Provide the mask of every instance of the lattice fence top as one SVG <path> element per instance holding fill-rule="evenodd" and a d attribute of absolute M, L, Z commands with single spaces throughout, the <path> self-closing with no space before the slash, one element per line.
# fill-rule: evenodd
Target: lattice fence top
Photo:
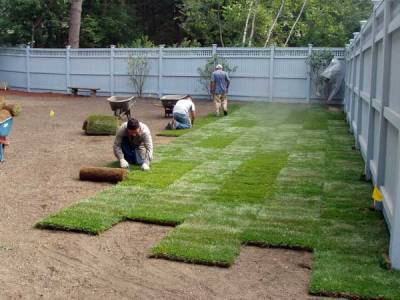
<path fill-rule="evenodd" d="M 220 48 L 218 49 L 217 50 L 217 54 L 223 57 L 270 57 L 271 52 L 271 48 Z"/>
<path fill-rule="evenodd" d="M 26 55 L 26 48 L 0 48 L 0 54 L 3 55 L 10 55 L 21 56 Z"/>
<path fill-rule="evenodd" d="M 70 57 L 80 57 L 84 58 L 97 57 L 108 57 L 112 56 L 112 49 L 115 57 L 121 57 L 142 56 L 148 58 L 158 58 L 161 51 L 163 57 L 180 58 L 178 57 L 197 58 L 208 58 L 213 56 L 213 49 L 209 47 L 203 48 L 121 48 L 77 49 L 69 49 L 69 53 Z M 222 57 L 231 58 L 258 58 L 269 58 L 272 52 L 272 48 L 216 48 L 216 54 Z M 29 56 L 40 57 L 67 57 L 68 49 L 53 49 L 29 48 Z M 274 57 L 295 57 L 299 58 L 307 57 L 309 52 L 309 48 L 275 48 Z M 27 48 L 0 48 L 0 53 L 4 55 L 26 55 Z M 312 48 L 313 51 L 324 49 L 330 50 L 336 57 L 344 57 L 345 52 L 343 48 Z"/>
<path fill-rule="evenodd" d="M 29 53 L 30 53 L 31 56 L 37 56 L 39 57 L 44 56 L 61 57 L 65 57 L 66 55 L 66 50 L 64 49 L 30 49 Z"/>
<path fill-rule="evenodd" d="M 73 57 L 99 57 L 110 56 L 110 50 L 109 48 L 106 48 L 102 49 L 70 49 L 70 56 Z"/>
<path fill-rule="evenodd" d="M 159 52 L 158 48 L 117 48 L 113 51 L 115 51 L 115 56 L 118 57 L 141 57 L 154 58 L 158 57 L 159 53 Z"/>
<path fill-rule="evenodd" d="M 164 49 L 163 50 L 163 56 L 168 57 L 211 57 L 212 55 L 212 48 L 166 48 Z"/>

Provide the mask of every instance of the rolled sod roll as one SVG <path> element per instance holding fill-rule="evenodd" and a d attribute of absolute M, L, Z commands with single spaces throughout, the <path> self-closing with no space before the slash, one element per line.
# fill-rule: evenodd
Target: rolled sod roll
<path fill-rule="evenodd" d="M 8 110 L 11 114 L 11 115 L 15 117 L 19 116 L 22 110 L 20 105 L 18 104 L 10 104 L 6 105 L 6 103 L 3 107 L 3 109 Z"/>
<path fill-rule="evenodd" d="M 82 128 L 88 136 L 89 135 L 115 135 L 117 130 L 120 125 L 118 118 L 114 117 L 115 116 L 99 115 L 90 115 L 85 121 Z"/>
<path fill-rule="evenodd" d="M 11 113 L 7 110 L 0 110 L 0 122 L 2 122 L 11 117 Z"/>
<path fill-rule="evenodd" d="M 88 181 L 103 182 L 107 182 L 116 183 L 123 180 L 127 177 L 128 173 L 128 170 L 119 168 L 96 167 L 88 167 L 84 166 L 80 170 L 79 176 L 80 180 Z"/>

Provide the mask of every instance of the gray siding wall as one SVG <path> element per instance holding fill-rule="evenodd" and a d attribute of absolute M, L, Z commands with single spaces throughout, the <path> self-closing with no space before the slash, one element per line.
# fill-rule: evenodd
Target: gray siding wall
<path fill-rule="evenodd" d="M 345 78 L 345 109 L 351 129 L 354 133 L 356 144 L 360 149 L 366 163 L 365 169 L 366 174 L 381 191 L 384 197 L 382 207 L 390 232 L 390 257 L 394 268 L 400 269 L 400 140 L 399 136 L 400 128 L 400 1 L 385 0 L 377 4 L 370 19 L 362 24 L 360 33 L 355 33 L 354 38 L 346 48 L 346 58 L 347 70 Z"/>
<path fill-rule="evenodd" d="M 166 94 L 190 94 L 196 97 L 205 97 L 206 95 L 199 82 L 198 68 L 204 66 L 207 60 L 215 53 L 227 60 L 231 66 L 237 66 L 237 70 L 232 76 L 232 81 L 230 91 L 230 98 L 240 100 L 258 100 L 263 101 L 286 100 L 296 102 L 301 102 L 316 98 L 306 63 L 306 59 L 310 52 L 322 49 L 309 47 L 301 48 L 219 48 L 215 46 L 207 48 L 177 48 L 121 49 L 112 47 L 105 49 L 60 49 L 0 48 L 0 81 L 6 81 L 10 87 L 33 92 L 40 92 L 44 91 L 68 93 L 68 86 L 95 87 L 101 89 L 99 95 L 115 95 L 134 94 L 134 90 L 128 75 L 128 60 L 130 56 L 144 55 L 150 64 L 150 72 L 146 79 L 144 90 L 145 94 L 159 97 Z M 339 58 L 344 59 L 344 48 L 332 48 L 332 52 Z"/>

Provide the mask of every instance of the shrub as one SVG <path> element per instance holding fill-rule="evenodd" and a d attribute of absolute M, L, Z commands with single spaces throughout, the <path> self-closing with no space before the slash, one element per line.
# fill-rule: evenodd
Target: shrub
<path fill-rule="evenodd" d="M 145 84 L 146 77 L 149 73 L 150 68 L 148 62 L 148 61 L 144 55 L 139 55 L 137 56 L 131 56 L 129 59 L 128 64 L 130 79 L 136 92 L 139 97 L 142 97 L 143 93 L 144 84 Z"/>
<path fill-rule="evenodd" d="M 314 51 L 307 57 L 306 63 L 310 66 L 311 72 L 311 77 L 313 80 L 316 90 L 316 94 L 320 97 L 327 98 L 328 94 L 326 79 L 320 76 L 321 72 L 327 67 L 334 56 L 331 51 L 327 50 L 320 50 Z"/>

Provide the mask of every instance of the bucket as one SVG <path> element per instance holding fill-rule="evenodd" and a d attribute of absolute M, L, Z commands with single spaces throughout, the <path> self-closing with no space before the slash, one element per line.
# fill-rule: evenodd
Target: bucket
<path fill-rule="evenodd" d="M 0 136 L 2 136 L 4 137 L 9 135 L 12 127 L 13 122 L 13 118 L 11 117 L 4 121 L 0 122 Z"/>

